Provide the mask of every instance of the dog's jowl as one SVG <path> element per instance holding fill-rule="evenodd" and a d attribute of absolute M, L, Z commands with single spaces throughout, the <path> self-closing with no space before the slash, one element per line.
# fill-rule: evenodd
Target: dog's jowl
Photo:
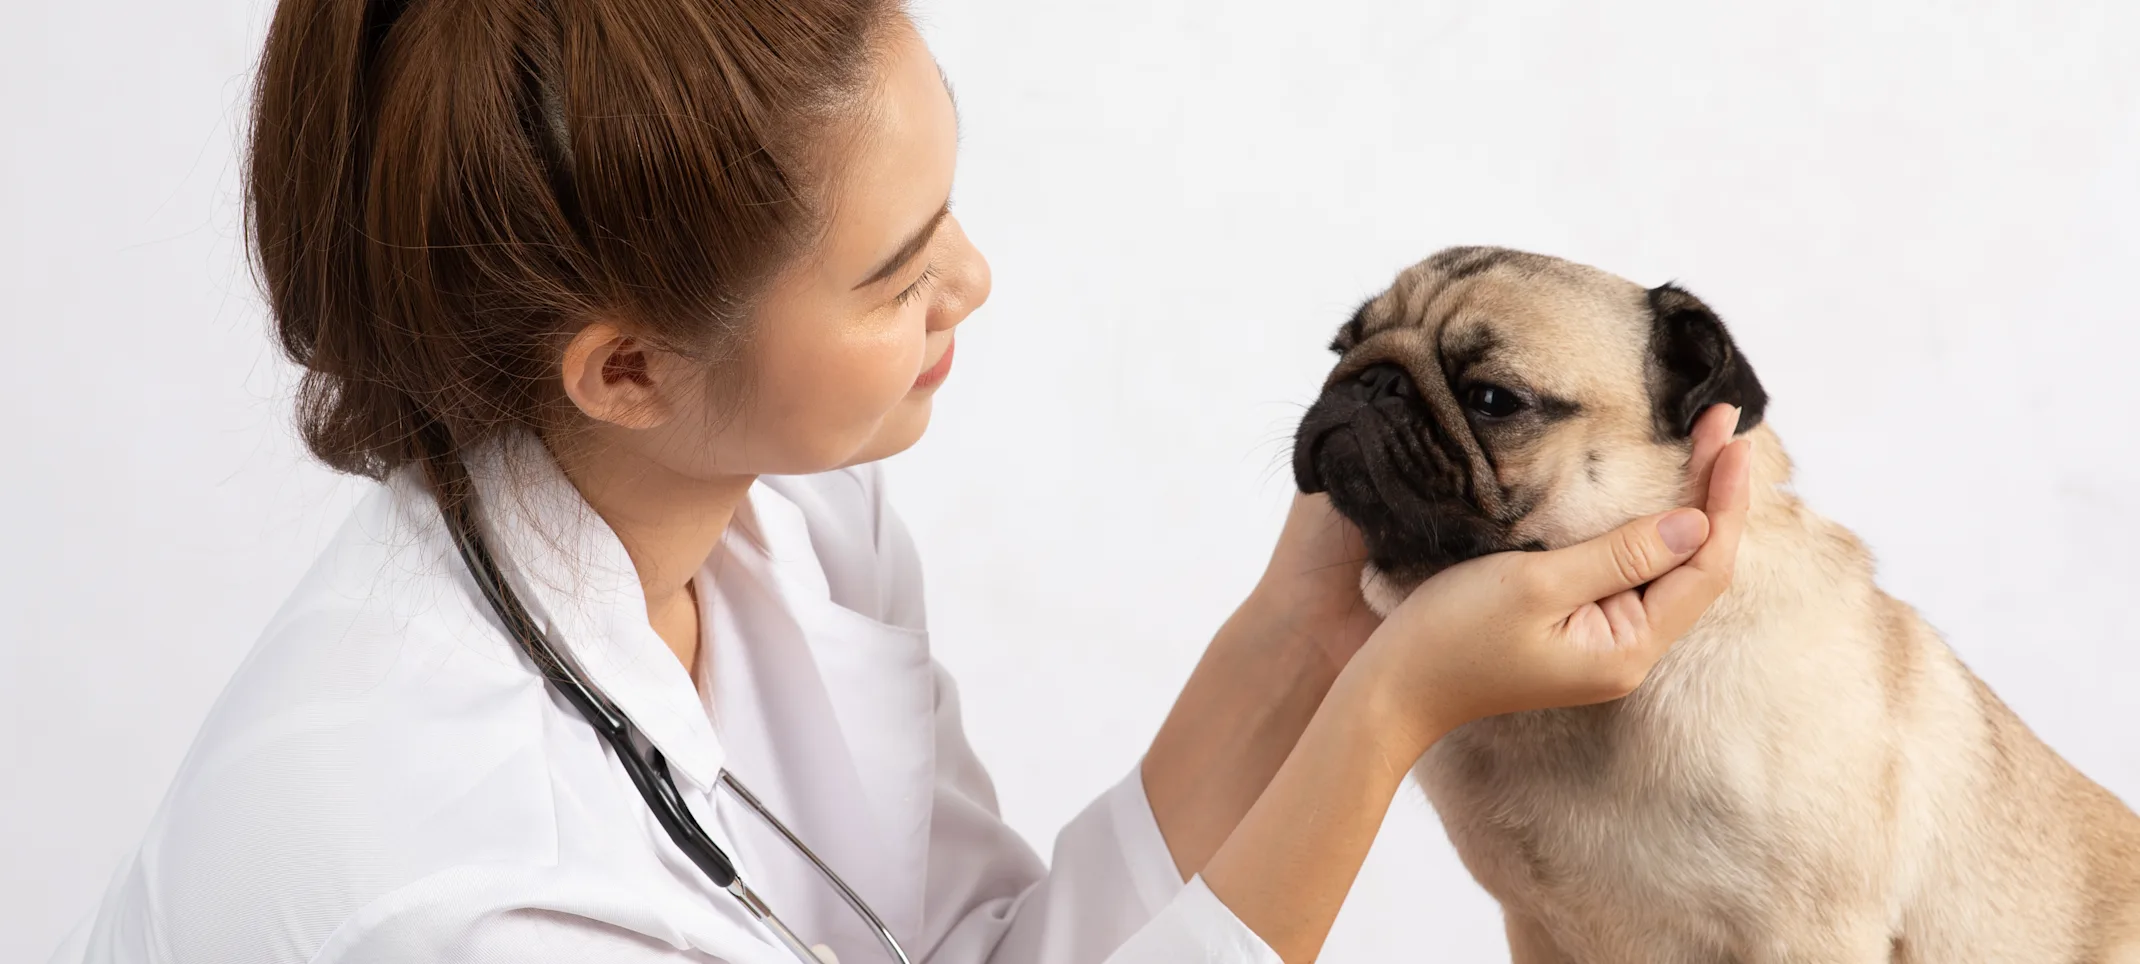
<path fill-rule="evenodd" d="M 1338 361 L 1296 435 L 1294 470 L 1301 490 L 1323 493 L 1362 530 L 1371 556 L 1362 591 L 1384 613 L 1434 572 L 1485 553 L 1566 546 L 1687 501 L 1684 473 L 1693 421 L 1716 402 L 1740 407 L 1739 433 L 1758 436 L 1752 501 L 1732 586 L 1631 697 L 1599 706 L 1492 717 L 1458 729 L 1432 748 L 1415 769 L 1469 871 L 1502 903 L 1515 964 L 1717 964 L 1721 962 L 1980 964 L 2140 964 L 2140 817 L 2052 752 L 1956 658 L 1912 609 L 1876 588 L 1870 556 L 1848 531 L 1812 513 L 1789 489 L 1790 463 L 1764 415 L 1768 400 L 1754 369 L 1713 309 L 1678 286 L 1646 288 L 1591 267 L 1501 248 L 1452 248 L 1409 268 L 1338 329 Z"/>

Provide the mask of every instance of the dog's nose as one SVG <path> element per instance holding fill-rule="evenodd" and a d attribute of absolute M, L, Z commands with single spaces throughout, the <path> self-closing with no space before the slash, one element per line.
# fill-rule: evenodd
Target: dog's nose
<path fill-rule="evenodd" d="M 1415 396 L 1416 390 L 1409 373 L 1403 366 L 1390 362 L 1376 363 L 1365 369 L 1353 378 L 1351 385 L 1352 392 L 1359 401 L 1368 402 L 1390 397 L 1409 398 Z"/>

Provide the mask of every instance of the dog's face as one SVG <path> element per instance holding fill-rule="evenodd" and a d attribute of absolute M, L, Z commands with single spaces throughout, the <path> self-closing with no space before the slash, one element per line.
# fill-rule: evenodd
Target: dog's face
<path fill-rule="evenodd" d="M 1688 436 L 1698 415 L 1713 403 L 1739 405 L 1741 433 L 1759 423 L 1767 397 L 1716 315 L 1691 294 L 1669 285 L 1649 290 L 1607 273 L 1563 260 L 1497 248 L 1451 248 L 1403 271 L 1391 287 L 1362 306 L 1331 345 L 1341 357 L 1297 431 L 1293 462 L 1299 489 L 1327 493 L 1336 509 L 1360 527 L 1371 556 L 1363 588 L 1372 607 L 1385 613 L 1426 577 L 1465 559 L 1503 550 L 1556 548 L 1590 538 L 1636 517 L 1684 503 Z"/>

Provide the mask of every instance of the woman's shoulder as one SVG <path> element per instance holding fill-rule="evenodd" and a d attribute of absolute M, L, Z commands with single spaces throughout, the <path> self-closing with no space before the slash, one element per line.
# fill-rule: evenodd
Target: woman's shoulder
<path fill-rule="evenodd" d="M 388 485 L 362 502 L 272 619 L 205 718 L 128 871 L 107 900 L 133 904 L 156 917 L 154 930 L 174 947 L 209 947 L 254 927 L 316 942 L 366 899 L 444 867 L 485 860 L 540 858 L 557 839 L 544 717 L 555 710 L 541 682 L 468 603 L 436 539 L 408 516 L 407 499 Z"/>
<path fill-rule="evenodd" d="M 443 528 L 424 517 L 418 497 L 397 479 L 361 501 L 272 617 L 218 701 L 204 736 L 218 723 L 242 724 L 308 713 L 373 713 L 390 701 L 412 698 L 419 709 L 433 690 L 444 688 L 540 687 L 522 658 L 478 607 L 473 585 L 444 537 Z M 451 714 L 434 722 L 461 719 Z"/>

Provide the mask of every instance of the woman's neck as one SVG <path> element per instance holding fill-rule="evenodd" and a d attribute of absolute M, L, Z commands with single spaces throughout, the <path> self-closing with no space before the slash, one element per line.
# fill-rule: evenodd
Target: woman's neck
<path fill-rule="evenodd" d="M 689 671 L 695 667 L 700 637 L 699 610 L 691 582 L 719 542 L 755 476 L 729 476 L 707 479 L 686 476 L 619 446 L 556 444 L 545 441 L 564 474 L 621 541 L 640 579 L 650 625 Z"/>

